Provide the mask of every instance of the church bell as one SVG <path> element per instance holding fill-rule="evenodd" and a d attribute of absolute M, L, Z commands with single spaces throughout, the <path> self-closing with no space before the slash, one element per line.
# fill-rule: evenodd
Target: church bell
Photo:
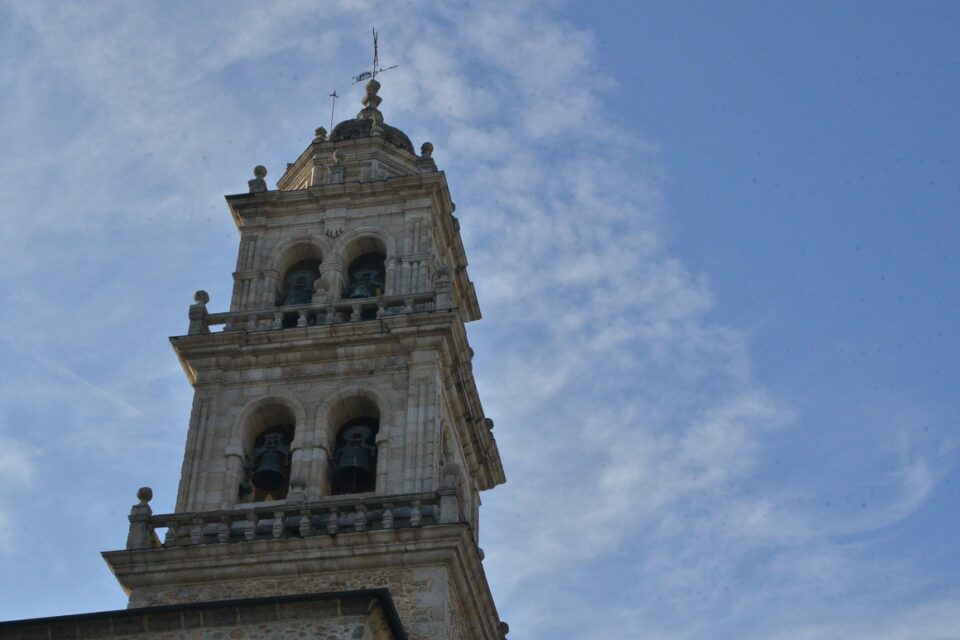
<path fill-rule="evenodd" d="M 375 269 L 358 269 L 351 274 L 351 280 L 345 292 L 344 297 L 350 299 L 373 297 L 377 296 L 382 292 L 384 287 L 379 270 Z"/>
<path fill-rule="evenodd" d="M 281 306 L 307 304 L 311 303 L 314 290 L 313 284 L 319 274 L 319 262 L 315 260 L 303 260 L 293 266 L 286 275 L 285 279 L 287 291 L 281 296 L 280 302 Z"/>
<path fill-rule="evenodd" d="M 375 490 L 376 458 L 376 447 L 374 442 L 375 428 L 375 424 L 356 424 L 343 428 L 338 437 L 334 457 L 335 464 L 332 476 L 334 493 L 357 493 Z"/>
<path fill-rule="evenodd" d="M 288 478 L 288 470 L 290 454 L 289 444 L 284 433 L 276 431 L 262 435 L 262 443 L 253 452 L 251 480 L 256 487 L 266 490 L 274 490 L 286 485 Z"/>

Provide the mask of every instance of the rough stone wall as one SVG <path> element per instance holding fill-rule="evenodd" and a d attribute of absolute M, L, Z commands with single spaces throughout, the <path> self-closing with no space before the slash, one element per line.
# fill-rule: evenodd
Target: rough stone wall
<path fill-rule="evenodd" d="M 467 626 L 464 611 L 461 600 L 456 591 L 451 581 L 448 585 L 448 593 L 446 614 L 447 618 L 448 636 L 449 640 L 469 640 L 473 637 L 469 632 Z"/>
<path fill-rule="evenodd" d="M 378 588 L 388 588 L 411 640 L 430 640 L 453 638 L 469 640 L 474 637 L 467 632 L 462 609 L 458 603 L 452 608 L 447 604 L 451 601 L 452 585 L 448 581 L 446 568 L 440 567 L 425 567 L 413 569 L 353 571 L 329 575 L 299 576 L 291 578 L 224 581 L 211 584 L 189 584 L 149 589 L 140 589 L 132 593 L 129 604 L 131 608 L 196 602 L 253 598 L 294 594 Z"/>

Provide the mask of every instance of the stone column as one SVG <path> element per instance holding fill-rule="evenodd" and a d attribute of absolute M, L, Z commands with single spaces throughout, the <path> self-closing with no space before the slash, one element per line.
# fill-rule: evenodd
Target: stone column
<path fill-rule="evenodd" d="M 461 521 L 459 493 L 459 487 L 461 472 L 460 467 L 455 463 L 449 462 L 444 465 L 442 472 L 442 477 L 439 489 L 440 499 L 440 523 L 456 523 Z"/>
<path fill-rule="evenodd" d="M 244 459 L 245 455 L 242 445 L 234 441 L 226 450 L 227 462 L 223 479 L 224 485 L 222 489 L 219 508 L 224 509 L 231 508 L 237 503 L 240 484 L 245 480 Z M 211 505 L 205 508 L 216 508 Z"/>
<path fill-rule="evenodd" d="M 385 270 L 385 295 L 397 295 L 401 292 L 398 280 L 398 276 L 400 271 L 401 259 L 397 256 L 393 256 L 386 261 Z"/>
<path fill-rule="evenodd" d="M 387 483 L 388 479 L 387 470 L 387 463 L 389 436 L 389 425 L 381 424 L 375 440 L 377 457 L 375 488 L 377 493 L 387 493 Z"/>
<path fill-rule="evenodd" d="M 281 275 L 275 270 L 265 270 L 263 273 L 263 288 L 259 299 L 261 308 L 267 308 L 275 306 L 278 287 L 278 282 Z"/>
<path fill-rule="evenodd" d="M 330 494 L 330 484 L 329 480 L 330 466 L 330 454 L 326 445 L 315 442 L 309 451 L 308 459 L 309 461 L 309 479 L 306 490 L 308 500 L 313 501 Z"/>
<path fill-rule="evenodd" d="M 342 265 L 332 262 L 325 262 L 320 265 L 319 271 L 321 280 L 326 284 L 328 300 L 332 302 L 340 299 L 341 293 L 343 287 L 342 278 Z"/>

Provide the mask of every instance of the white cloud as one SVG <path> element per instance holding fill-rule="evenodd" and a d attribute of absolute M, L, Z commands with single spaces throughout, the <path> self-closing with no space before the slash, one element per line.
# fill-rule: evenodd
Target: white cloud
<path fill-rule="evenodd" d="M 926 608 L 889 612 L 887 625 L 797 624 L 808 612 L 828 608 L 834 620 L 871 614 L 838 598 L 865 570 L 856 553 L 830 540 L 846 524 L 820 521 L 796 499 L 801 490 L 760 474 L 772 433 L 792 423 L 796 413 L 753 378 L 747 338 L 737 329 L 713 324 L 710 283 L 671 254 L 662 229 L 657 144 L 629 130 L 615 84 L 597 67 L 596 38 L 534 3 L 472 4 L 392 10 L 366 2 L 325 4 L 321 16 L 313 2 L 250 3 L 185 7 L 35 4 L 7 5 L 31 54 L 0 72 L 13 97 L 5 102 L 10 150 L 0 164 L 24 187 L 10 196 L 14 213 L 2 282 L 5 325 L 15 329 L 22 348 L 5 351 L 24 366 L 24 379 L 6 381 L 2 389 L 28 404 L 62 405 L 66 425 L 41 425 L 42 438 L 0 448 L 33 452 L 16 460 L 0 457 L 0 470 L 48 487 L 64 477 L 39 480 L 38 460 L 63 464 L 72 448 L 116 471 L 149 459 L 175 476 L 186 423 L 188 391 L 161 336 L 181 331 L 191 290 L 220 287 L 213 306 L 226 305 L 235 238 L 219 193 L 242 190 L 250 167 L 268 156 L 271 177 L 307 143 L 312 127 L 328 123 L 326 93 L 365 65 L 367 25 L 376 17 L 386 62 L 402 65 L 382 78 L 385 116 L 418 143 L 430 138 L 450 182 L 486 320 L 471 329 L 481 393 L 493 418 L 510 483 L 486 498 L 483 526 L 487 565 L 501 609 L 521 637 L 615 637 L 622 625 L 642 625 L 650 637 L 705 637 L 717 619 L 741 637 L 769 637 L 784 619 L 796 627 L 787 637 L 854 637 L 873 629 L 898 639 Z M 901 519 L 921 505 L 939 476 L 926 455 L 906 456 L 889 477 L 880 509 L 852 526 L 859 531 Z M 930 605 L 930 629 L 954 619 L 945 601 Z M 10 523 L 11 485 L 0 476 L 0 520 Z M 342 93 L 341 118 L 357 109 L 355 87 Z M 52 98 L 78 103 L 76 111 L 41 109 Z M 48 113 L 68 119 L 62 130 L 37 118 Z M 99 493 L 93 512 L 102 514 L 109 500 Z M 788 602 L 797 608 L 793 618 L 776 614 Z M 297 72 L 299 81 L 283 84 L 277 74 Z"/>

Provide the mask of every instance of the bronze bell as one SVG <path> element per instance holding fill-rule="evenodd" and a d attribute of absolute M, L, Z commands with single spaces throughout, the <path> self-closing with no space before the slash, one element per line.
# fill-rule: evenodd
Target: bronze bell
<path fill-rule="evenodd" d="M 266 490 L 273 490 L 285 486 L 287 482 L 290 450 L 284 433 L 277 431 L 263 434 L 261 443 L 253 452 L 252 461 L 253 471 L 251 475 L 251 480 L 256 487 Z"/>
<path fill-rule="evenodd" d="M 373 297 L 381 294 L 384 288 L 380 272 L 380 270 L 371 268 L 358 269 L 352 272 L 350 282 L 344 293 L 344 298 L 351 299 Z"/>
<path fill-rule="evenodd" d="M 314 268 L 304 268 L 290 271 L 286 279 L 288 288 L 283 297 L 282 305 L 294 305 L 307 304 L 311 303 L 314 289 L 313 284 L 317 277 L 317 270 Z"/>
<path fill-rule="evenodd" d="M 373 491 L 375 487 L 376 459 L 376 447 L 374 443 L 375 427 L 368 424 L 355 424 L 343 428 L 338 437 L 337 446 L 334 453 L 334 468 L 332 476 L 334 493 L 355 493 Z"/>
<path fill-rule="evenodd" d="M 278 298 L 276 303 L 280 306 L 307 304 L 311 303 L 314 290 L 314 283 L 319 275 L 319 261 L 314 259 L 305 259 L 296 263 L 289 268 L 284 277 L 285 290 Z"/>

